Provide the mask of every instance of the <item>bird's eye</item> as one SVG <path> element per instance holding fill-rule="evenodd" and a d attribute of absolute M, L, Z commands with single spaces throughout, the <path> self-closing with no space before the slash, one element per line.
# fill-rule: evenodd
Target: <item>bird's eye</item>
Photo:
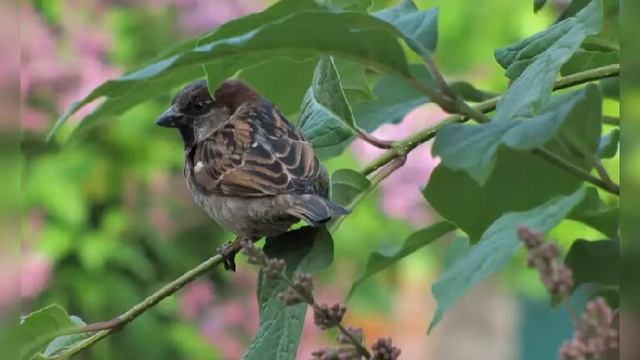
<path fill-rule="evenodd" d="M 201 112 L 204 108 L 204 105 L 202 103 L 198 102 L 192 104 L 192 109 L 197 112 Z"/>

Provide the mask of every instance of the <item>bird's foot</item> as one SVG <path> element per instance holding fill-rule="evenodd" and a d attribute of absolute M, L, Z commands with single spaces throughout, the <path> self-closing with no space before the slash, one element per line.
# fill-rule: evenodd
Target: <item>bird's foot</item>
<path fill-rule="evenodd" d="M 235 258 L 237 254 L 240 250 L 240 243 L 237 239 L 236 241 L 226 243 L 217 249 L 217 253 L 223 257 L 223 265 L 225 270 L 235 272 L 236 268 Z"/>

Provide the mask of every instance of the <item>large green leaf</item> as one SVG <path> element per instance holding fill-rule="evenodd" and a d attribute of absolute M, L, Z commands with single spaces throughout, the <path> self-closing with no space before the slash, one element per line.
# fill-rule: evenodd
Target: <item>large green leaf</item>
<path fill-rule="evenodd" d="M 589 35 L 597 33 L 600 27 L 600 2 L 595 0 L 574 16 L 569 17 L 545 30 L 517 43 L 504 48 L 495 49 L 495 57 L 502 67 L 506 69 L 506 75 L 511 79 L 516 79 L 533 63 L 539 63 L 529 73 L 526 79 L 518 89 L 519 97 L 527 93 L 535 99 L 539 97 L 536 93 L 544 94 L 546 92 L 540 90 L 540 85 L 532 86 L 534 84 L 547 84 L 551 78 L 551 84 L 556 76 L 557 70 L 579 47 L 582 41 Z M 527 92 L 525 85 L 534 87 Z M 528 96 L 525 102 L 530 102 Z"/>
<path fill-rule="evenodd" d="M 547 1 L 548 0 L 534 0 L 534 12 L 538 12 L 539 10 L 543 8 Z"/>
<path fill-rule="evenodd" d="M 598 155 L 602 158 L 606 159 L 607 158 L 612 158 L 617 154 L 620 137 L 620 130 L 616 128 L 611 131 L 607 134 L 603 136 L 600 141 L 598 149 Z"/>
<path fill-rule="evenodd" d="M 258 14 L 228 23 L 213 33 L 200 39 L 198 48 L 179 53 L 117 79 L 105 82 L 76 104 L 59 120 L 52 133 L 74 113 L 83 106 L 101 97 L 107 97 L 107 101 L 117 99 L 116 103 L 102 108 L 99 115 L 120 113 L 143 101 L 153 95 L 165 92 L 172 87 L 198 76 L 200 66 L 205 65 L 210 88 L 215 88 L 223 80 L 243 68 L 264 62 L 275 56 L 285 56 L 300 60 L 321 54 L 330 54 L 353 60 L 379 70 L 409 77 L 409 71 L 406 58 L 398 39 L 403 36 L 395 27 L 381 20 L 363 13 L 347 12 L 334 12 L 322 9 L 307 0 L 296 5 L 297 0 L 285 0 Z M 312 11 L 299 11 L 299 6 L 306 10 L 312 7 Z M 93 116 L 92 121 L 100 116 Z"/>
<path fill-rule="evenodd" d="M 437 45 L 437 27 L 438 9 L 434 8 L 426 11 L 420 11 L 412 0 L 403 0 L 400 4 L 392 8 L 387 9 L 374 13 L 372 15 L 392 24 L 398 28 L 403 35 L 408 45 L 416 52 L 422 56 L 429 57 L 434 53 Z"/>
<path fill-rule="evenodd" d="M 399 123 L 412 110 L 421 105 L 425 104 L 430 101 L 426 96 L 399 78 L 387 75 L 382 77 L 374 86 L 373 93 L 376 99 L 375 101 L 363 102 L 356 104 L 353 109 L 358 124 L 368 131 L 373 131 L 381 125 L 388 123 Z M 411 65 L 410 69 L 414 77 L 428 85 L 433 85 L 434 81 L 429 73 L 423 65 Z"/>
<path fill-rule="evenodd" d="M 574 282 L 576 287 L 585 283 L 596 283 L 604 285 L 618 285 L 620 266 L 619 242 L 612 240 L 590 241 L 579 239 L 574 242 L 565 258 L 566 265 L 570 267 L 572 271 Z"/>
<path fill-rule="evenodd" d="M 356 126 L 352 111 L 344 93 L 336 67 L 331 57 L 323 56 L 318 63 L 314 72 L 312 85 L 304 98 L 299 118 L 298 125 L 308 138 L 316 149 L 327 147 L 338 144 L 350 138 Z"/>
<path fill-rule="evenodd" d="M 398 40 L 401 35 L 397 29 L 385 22 L 363 13 L 351 12 L 307 11 L 292 14 L 258 27 L 242 35 L 221 39 L 208 43 L 203 40 L 198 48 L 186 55 L 206 65 L 210 89 L 217 87 L 221 79 L 217 72 L 232 72 L 222 68 L 215 60 L 236 55 L 249 56 L 247 62 L 259 62 L 271 56 L 307 56 L 323 54 L 338 56 L 360 62 L 382 71 L 409 76 L 407 61 Z M 224 64 L 231 69 L 239 69 L 237 64 Z"/>
<path fill-rule="evenodd" d="M 287 306 L 278 298 L 278 294 L 287 289 L 287 285 L 282 280 L 269 279 L 261 273 L 258 286 L 258 298 L 260 310 L 260 326 L 249 347 L 242 358 L 246 360 L 278 359 L 285 360 L 295 360 L 307 308 L 307 304 L 300 304 L 293 306 Z M 268 238 L 263 249 L 267 257 L 284 259 L 287 265 L 286 276 L 290 277 L 295 271 L 314 273 L 326 268 L 333 262 L 333 242 L 329 233 L 325 228 L 304 227 L 275 238 Z"/>
<path fill-rule="evenodd" d="M 473 85 L 467 82 L 463 81 L 456 81 L 449 84 L 449 85 L 454 92 L 459 95 L 465 100 L 473 102 L 480 102 L 488 100 L 499 95 L 499 94 L 483 90 L 478 89 Z"/>
<path fill-rule="evenodd" d="M 361 194 L 368 190 L 371 184 L 369 180 L 365 176 L 358 172 L 350 169 L 339 169 L 332 174 L 331 179 L 331 197 L 333 201 L 341 205 L 349 207 L 354 199 L 356 199 Z"/>
<path fill-rule="evenodd" d="M 518 115 L 515 119 L 498 118 L 489 123 L 477 125 L 465 124 L 452 124 L 439 131 L 433 146 L 433 153 L 440 156 L 445 166 L 455 170 L 463 170 L 481 184 L 486 183 L 495 165 L 497 151 L 502 145 L 521 150 L 528 150 L 544 145 L 553 139 L 562 143 L 564 147 L 578 150 L 578 156 L 585 165 L 589 155 L 596 151 L 601 129 L 600 119 L 601 115 L 601 94 L 597 86 L 588 86 L 587 88 L 572 93 L 555 96 L 542 108 L 537 111 L 531 109 Z M 558 134 L 564 124 L 574 124 L 579 123 L 574 132 L 564 132 L 561 138 Z M 565 155 L 570 156 L 573 152 Z"/>
<path fill-rule="evenodd" d="M 484 232 L 480 241 L 467 252 L 452 262 L 444 271 L 441 277 L 432 287 L 432 292 L 438 303 L 438 307 L 429 327 L 430 332 L 440 320 L 446 311 L 457 302 L 459 298 L 475 285 L 501 269 L 513 256 L 520 247 L 520 241 L 517 235 L 517 227 L 526 226 L 538 232 L 545 233 L 554 227 L 568 215 L 572 209 L 580 203 L 586 192 L 581 188 L 569 196 L 563 197 L 556 197 L 537 207 L 527 211 L 504 214 Z"/>
<path fill-rule="evenodd" d="M 362 101 L 368 101 L 374 99 L 373 94 L 365 74 L 366 68 L 363 64 L 340 58 L 334 58 L 334 61 L 339 74 L 342 86 L 348 100 L 351 104 Z"/>
<path fill-rule="evenodd" d="M 328 0 L 329 4 L 333 5 L 345 10 L 360 11 L 366 11 L 366 9 L 372 5 L 372 0 Z"/>
<path fill-rule="evenodd" d="M 598 51 L 578 50 L 561 68 L 560 73 L 565 76 L 579 72 L 586 71 L 598 67 L 619 63 L 620 61 L 620 55 L 618 51 L 608 51 L 606 52 Z"/>
<path fill-rule="evenodd" d="M 599 197 L 598 192 L 595 188 L 588 188 L 583 202 L 571 212 L 569 218 L 582 222 L 598 230 L 607 236 L 613 239 L 618 239 L 619 215 L 619 208 L 610 206 L 604 203 Z"/>
<path fill-rule="evenodd" d="M 449 222 L 442 221 L 420 230 L 416 231 L 407 238 L 401 247 L 397 248 L 376 250 L 369 256 L 363 273 L 353 284 L 349 292 L 350 297 L 360 284 L 370 277 L 383 270 L 395 264 L 407 256 L 417 251 L 448 233 L 453 231 L 457 228 Z"/>
<path fill-rule="evenodd" d="M 514 45 L 517 49 L 515 57 L 521 65 L 521 57 L 530 58 L 534 56 L 532 62 L 520 76 L 514 81 L 509 90 L 501 99 L 497 106 L 494 121 L 498 122 L 514 120 L 523 117 L 528 117 L 532 114 L 536 114 L 548 104 L 551 92 L 556 78 L 561 65 L 568 60 L 577 49 L 585 37 L 598 31 L 600 24 L 600 3 L 596 0 L 571 19 L 564 20 L 569 26 L 560 29 L 563 33 L 556 38 L 551 39 L 543 38 L 531 43 L 527 43 L 523 46 L 519 44 Z"/>
<path fill-rule="evenodd" d="M 482 187 L 464 171 L 453 170 L 442 164 L 438 165 L 431 175 L 423 194 L 433 208 L 443 217 L 457 226 L 467 234 L 473 243 L 477 242 L 485 231 L 492 223 L 506 212 L 525 211 L 545 202 L 558 195 L 568 195 L 580 187 L 580 181 L 529 152 L 515 151 L 503 147 L 498 153 L 498 158 L 494 171 Z"/>
<path fill-rule="evenodd" d="M 255 65 L 244 69 L 239 73 L 238 77 L 246 81 L 259 91 L 262 95 L 277 105 L 280 110 L 285 114 L 289 115 L 297 113 L 301 103 L 312 79 L 315 65 L 317 61 L 316 57 L 305 59 L 301 61 L 295 61 L 294 59 L 282 57 L 277 57 L 266 62 Z M 286 79 L 286 85 L 283 85 L 283 79 Z"/>
<path fill-rule="evenodd" d="M 223 39 L 241 35 L 268 23 L 279 20 L 284 17 L 293 13 L 305 11 L 316 11 L 324 9 L 319 3 L 313 0 L 282 0 L 275 3 L 264 11 L 247 15 L 247 16 L 232 20 L 217 28 L 201 36 L 198 40 L 198 45 L 209 43 Z"/>

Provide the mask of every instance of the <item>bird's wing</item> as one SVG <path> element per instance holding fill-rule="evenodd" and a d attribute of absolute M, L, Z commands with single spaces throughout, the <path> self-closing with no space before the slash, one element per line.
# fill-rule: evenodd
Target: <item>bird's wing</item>
<path fill-rule="evenodd" d="M 327 176 L 317 158 L 310 143 L 299 130 L 292 126 L 274 105 L 266 101 L 262 100 L 241 106 L 221 129 L 212 134 L 208 139 L 199 143 L 190 153 L 190 158 L 193 182 L 205 192 L 229 196 L 252 197 L 270 196 L 280 194 L 295 193 L 299 194 L 313 192 L 319 178 Z"/>

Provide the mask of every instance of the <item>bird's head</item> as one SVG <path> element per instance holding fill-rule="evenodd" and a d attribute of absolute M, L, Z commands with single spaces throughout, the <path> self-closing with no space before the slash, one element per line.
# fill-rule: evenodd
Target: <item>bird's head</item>
<path fill-rule="evenodd" d="M 212 97 L 209 93 L 206 80 L 199 80 L 189 84 L 176 94 L 169 108 L 157 119 L 156 124 L 160 126 L 178 129 L 182 136 L 185 146 L 188 147 L 207 137 L 221 126 L 236 111 L 239 106 L 248 101 L 256 100 L 261 98 L 257 92 L 242 81 L 236 80 L 228 80 L 222 83 Z"/>

